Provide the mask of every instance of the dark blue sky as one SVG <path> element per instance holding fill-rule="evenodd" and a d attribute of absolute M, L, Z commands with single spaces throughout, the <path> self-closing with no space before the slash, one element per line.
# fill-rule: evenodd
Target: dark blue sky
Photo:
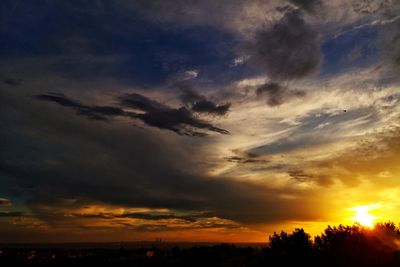
<path fill-rule="evenodd" d="M 228 67 L 237 56 L 237 52 L 243 44 L 238 36 L 218 27 L 208 26 L 178 27 L 150 19 L 134 9 L 127 16 L 122 7 L 113 1 L 77 1 L 69 3 L 42 0 L 33 2 L 27 1 L 2 1 L 2 27 L 0 34 L 0 55 L 2 59 L 15 59 L 47 57 L 55 59 L 49 68 L 71 78 L 80 80 L 98 76 L 114 78 L 130 85 L 151 86 L 164 84 L 171 75 L 187 69 L 199 70 L 203 79 L 223 84 L 251 75 L 258 75 L 263 73 L 251 66 Z M 323 57 L 321 69 L 322 74 L 336 73 L 345 71 L 349 68 L 364 66 L 377 61 L 377 44 L 369 40 L 376 40 L 377 28 L 367 27 L 360 30 L 349 31 L 336 38 L 327 38 L 321 46 Z"/>
<path fill-rule="evenodd" d="M 70 5 L 65 3 L 42 1 L 29 2 L 23 1 L 15 5 L 13 1 L 5 1 L 2 10 L 6 14 L 3 18 L 3 28 L 0 33 L 0 54 L 2 59 L 13 59 L 46 57 L 57 58 L 51 68 L 71 78 L 78 79 L 100 76 L 109 76 L 132 85 L 152 86 L 164 83 L 167 78 L 179 71 L 194 68 L 202 72 L 204 78 L 218 81 L 232 71 L 227 68 L 235 56 L 234 51 L 235 37 L 231 34 L 210 26 L 199 26 L 190 28 L 168 27 L 164 25 L 144 18 L 133 11 L 128 18 L 122 13 L 120 7 L 114 5 L 112 1 L 106 1 L 99 6 L 95 6 L 78 2 Z M 228 74 L 229 78 L 233 76 Z"/>

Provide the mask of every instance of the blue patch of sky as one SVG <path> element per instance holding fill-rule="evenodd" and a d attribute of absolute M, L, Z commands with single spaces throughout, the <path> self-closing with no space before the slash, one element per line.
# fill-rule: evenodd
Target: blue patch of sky
<path fill-rule="evenodd" d="M 261 154 L 268 154 L 285 153 L 315 145 L 318 145 L 328 143 L 343 137 L 342 132 L 344 128 L 351 127 L 362 127 L 373 124 L 379 121 L 378 115 L 375 109 L 371 108 L 356 109 L 352 110 L 347 110 L 347 108 L 352 108 L 350 103 L 350 106 L 346 107 L 342 110 L 338 110 L 337 113 L 321 113 L 323 114 L 314 113 L 307 116 L 303 119 L 301 125 L 296 128 L 289 136 L 268 144 L 259 146 L 249 150 L 250 153 Z M 353 121 L 358 123 L 351 125 Z M 361 121 L 358 119 L 364 119 Z"/>
<path fill-rule="evenodd" d="M 326 40 L 321 46 L 321 49 L 324 56 L 320 73 L 321 75 L 338 74 L 349 70 L 353 68 L 360 68 L 369 66 L 375 64 L 379 61 L 378 55 L 379 53 L 377 44 L 378 40 L 378 29 L 375 27 L 365 27 L 357 30 L 350 30 L 346 31 L 340 36 Z"/>

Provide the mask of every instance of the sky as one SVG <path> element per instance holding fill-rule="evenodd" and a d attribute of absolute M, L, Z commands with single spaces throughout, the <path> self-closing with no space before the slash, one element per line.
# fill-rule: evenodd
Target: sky
<path fill-rule="evenodd" d="M 218 0 L 95 0 L 55 1 L 2 0 L 0 7 L 0 242 L 102 242 L 152 240 L 159 238 L 168 241 L 266 242 L 270 233 L 302 227 L 311 234 L 319 234 L 327 225 L 352 224 L 357 210 L 367 210 L 378 221 L 400 222 L 400 2 L 396 0 Z"/>

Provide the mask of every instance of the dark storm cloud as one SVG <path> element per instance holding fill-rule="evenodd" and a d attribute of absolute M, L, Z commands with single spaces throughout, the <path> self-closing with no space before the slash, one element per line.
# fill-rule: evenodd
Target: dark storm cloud
<path fill-rule="evenodd" d="M 219 115 L 223 115 L 226 114 L 229 109 L 230 105 L 231 104 L 218 105 L 211 101 L 207 100 L 200 100 L 193 103 L 192 107 L 192 111 L 198 112 L 201 113 L 207 113 Z"/>
<path fill-rule="evenodd" d="M 114 116 L 124 116 L 135 119 L 139 119 L 148 125 L 162 129 L 167 129 L 181 135 L 198 136 L 203 136 L 207 134 L 193 129 L 207 130 L 217 132 L 221 134 L 228 134 L 229 132 L 223 129 L 219 128 L 199 119 L 195 118 L 189 110 L 183 107 L 177 109 L 168 107 L 158 102 L 139 94 L 129 94 L 119 97 L 119 102 L 121 106 L 132 108 L 145 113 L 127 112 L 118 107 L 110 106 L 90 106 L 82 104 L 61 94 L 50 93 L 36 96 L 38 99 L 56 103 L 62 106 L 70 108 L 76 111 L 78 115 L 84 116 L 90 119 L 101 120 L 107 120 L 107 117 Z"/>
<path fill-rule="evenodd" d="M 198 130 L 207 130 L 216 132 L 222 134 L 229 134 L 228 131 L 214 126 L 193 116 L 192 112 L 185 107 L 175 108 L 171 108 L 158 102 L 138 94 L 127 94 L 119 98 L 121 105 L 127 107 L 139 110 L 145 113 L 137 113 L 131 114 L 131 117 L 137 118 L 149 125 L 163 129 L 168 129 L 181 135 L 198 136 L 202 136 L 206 133 L 197 131 Z"/>
<path fill-rule="evenodd" d="M 290 0 L 290 2 L 303 9 L 308 12 L 312 13 L 316 12 L 316 10 L 322 6 L 322 1 L 320 0 Z"/>
<path fill-rule="evenodd" d="M 228 112 L 231 105 L 230 103 L 222 104 L 217 104 L 212 101 L 208 99 L 204 96 L 199 94 L 195 91 L 189 88 L 182 88 L 180 97 L 183 103 L 190 107 L 193 112 L 213 114 L 216 115 L 224 115 Z"/>
<path fill-rule="evenodd" d="M 279 195 L 288 192 L 270 189 L 260 185 L 226 179 L 214 179 L 188 172 L 183 173 L 175 166 L 168 167 L 160 166 L 161 162 L 146 155 L 141 161 L 144 167 L 128 162 L 120 164 L 116 161 L 127 161 L 128 157 L 137 159 L 139 155 L 133 153 L 140 143 L 131 142 L 135 147 L 129 148 L 130 155 L 123 155 L 124 158 L 117 158 L 111 162 L 100 161 L 96 157 L 97 165 L 89 168 L 91 160 L 84 159 L 91 156 L 85 152 L 79 159 L 79 163 L 69 162 L 64 162 L 64 167 L 54 169 L 39 162 L 35 164 L 23 163 L 9 165 L 7 169 L 3 169 L 2 172 L 13 177 L 21 185 L 34 183 L 34 187 L 29 192 L 34 196 L 27 204 L 34 214 L 40 219 L 54 225 L 66 222 L 65 214 L 55 212 L 65 206 L 55 200 L 59 198 L 79 198 L 119 205 L 136 207 L 165 208 L 183 210 L 212 210 L 215 215 L 221 218 L 230 219 L 240 223 L 263 223 L 283 220 L 291 218 L 304 219 L 314 218 L 311 212 L 300 211 L 296 207 L 299 202 L 309 204 L 313 202 L 300 195 L 294 204 L 293 200 L 280 199 Z M 193 217 L 164 215 L 156 216 L 140 214 L 127 214 L 120 217 L 144 219 L 148 220 L 171 219 L 178 219 L 192 221 Z M 9 171 L 22 167 L 29 170 L 29 172 L 15 172 Z M 151 162 L 157 162 L 157 170 L 151 170 Z M 187 164 L 183 158 L 175 159 L 183 164 Z M 103 218 L 110 217 L 104 214 L 93 216 Z M 38 183 L 47 183 L 47 186 L 39 186 Z M 40 176 L 39 182 L 33 178 Z M 180 155 L 173 154 L 174 159 Z M 125 171 L 115 171 L 118 169 L 125 169 Z M 151 153 L 159 152 L 152 149 Z M 81 146 L 78 151 L 83 152 Z M 220 194 L 222 189 L 225 194 Z M 57 176 L 57 180 L 52 179 Z"/>
<path fill-rule="evenodd" d="M 282 104 L 288 100 L 289 99 L 295 97 L 302 97 L 306 96 L 304 91 L 294 90 L 290 90 L 286 87 L 280 85 L 280 84 L 273 82 L 269 82 L 264 84 L 257 88 L 256 93 L 258 97 L 265 97 L 267 100 L 267 104 L 271 106 L 278 106 Z"/>
<path fill-rule="evenodd" d="M 281 105 L 284 101 L 283 96 L 284 91 L 286 91 L 286 89 L 279 85 L 279 84 L 271 82 L 272 83 L 267 83 L 259 87 L 256 92 L 257 96 L 260 96 L 267 95 L 267 101 L 268 105 L 273 106 Z"/>
<path fill-rule="evenodd" d="M 305 77 L 318 69 L 321 59 L 320 46 L 317 33 L 305 22 L 299 10 L 293 10 L 289 9 L 281 19 L 271 27 L 261 30 L 255 35 L 255 39 L 248 52 L 251 56 L 251 61 L 265 70 L 272 80 L 287 80 Z"/>
<path fill-rule="evenodd" d="M 106 127 L 96 123 L 87 123 L 65 113 L 55 112 L 50 106 L 42 105 L 30 97 L 20 97 L 1 90 L 1 127 L 13 131 L 0 131 L 0 140 L 7 140 L 0 151 L 1 175 L 10 178 L 10 184 L 2 190 L 12 190 L 29 196 L 28 206 L 35 216 L 51 224 L 65 224 L 68 218 L 56 212 L 78 205 L 59 199 L 77 199 L 82 207 L 87 203 L 106 203 L 112 205 L 127 207 L 165 208 L 173 210 L 206 212 L 210 211 L 220 218 L 229 219 L 242 223 L 262 223 L 295 218 L 300 220 L 313 218 L 313 213 L 297 209 L 298 202 L 304 205 L 313 205 L 306 191 L 296 192 L 298 197 L 294 200 L 280 198 L 280 194 L 289 194 L 291 190 L 272 189 L 262 185 L 221 177 L 217 179 L 208 176 L 192 156 L 199 153 L 198 146 L 204 139 L 190 140 L 190 144 L 179 142 L 177 138 L 118 124 L 113 127 Z M 161 109 L 160 104 L 142 96 L 128 95 L 123 98 L 129 106 L 144 109 L 150 112 Z"/>
<path fill-rule="evenodd" d="M 5 79 L 1 79 L 1 83 L 2 82 L 7 85 L 15 87 L 20 85 L 22 84 L 22 80 L 18 79 L 10 78 L 3 78 Z"/>
<path fill-rule="evenodd" d="M 90 106 L 84 105 L 76 101 L 69 98 L 62 94 L 52 93 L 44 94 L 35 96 L 41 100 L 52 102 L 56 103 L 62 106 L 70 108 L 76 111 L 78 115 L 86 116 L 90 119 L 101 120 L 107 120 L 106 116 L 123 116 L 127 114 L 121 109 L 116 107 L 106 106 Z"/>

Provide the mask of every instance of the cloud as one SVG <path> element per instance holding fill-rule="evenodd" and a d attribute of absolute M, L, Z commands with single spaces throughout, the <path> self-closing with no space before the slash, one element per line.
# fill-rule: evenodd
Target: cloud
<path fill-rule="evenodd" d="M 20 85 L 22 84 L 22 80 L 20 79 L 9 78 L 8 78 L 1 79 L 2 82 L 7 85 L 15 87 Z"/>
<path fill-rule="evenodd" d="M 227 130 L 216 127 L 193 116 L 192 112 L 185 107 L 175 108 L 171 108 L 158 102 L 141 95 L 133 93 L 134 94 L 129 94 L 119 97 L 120 105 L 142 111 L 143 113 L 134 113 L 129 116 L 137 118 L 149 125 L 163 129 L 167 129 L 175 132 L 181 135 L 198 136 L 203 136 L 206 134 L 197 130 L 207 130 L 223 134 L 230 134 Z"/>
<path fill-rule="evenodd" d="M 181 84 L 183 83 L 197 78 L 199 74 L 199 70 L 195 69 L 187 69 L 189 70 L 180 71 L 175 74 L 171 75 L 172 76 L 168 79 L 168 83 L 173 85 L 177 84 Z"/>
<path fill-rule="evenodd" d="M 268 161 L 264 159 L 260 158 L 261 157 L 257 154 L 248 152 L 249 151 L 245 151 L 237 150 L 238 149 L 231 151 L 235 154 L 234 156 L 226 157 L 225 159 L 229 162 L 238 163 L 242 163 L 246 164 L 251 163 L 259 164 L 263 163 L 267 163 Z"/>
<path fill-rule="evenodd" d="M 211 218 L 205 218 L 192 222 L 182 223 L 184 224 L 171 221 L 163 221 L 163 223 L 152 223 L 150 222 L 138 225 L 134 223 L 123 223 L 124 225 L 129 227 L 136 231 L 155 232 L 162 232 L 164 233 L 168 231 L 193 230 L 217 229 L 221 229 L 226 230 L 232 229 L 245 228 L 243 226 L 230 220 L 223 219 L 216 217 Z"/>
<path fill-rule="evenodd" d="M 41 94 L 36 96 L 38 99 L 56 103 L 62 106 L 70 108 L 76 111 L 77 115 L 88 117 L 89 119 L 100 120 L 107 120 L 107 117 L 118 116 L 123 116 L 135 119 L 139 119 L 148 125 L 162 129 L 167 129 L 181 135 L 196 136 L 203 136 L 207 134 L 203 131 L 198 131 L 199 129 L 213 131 L 222 134 L 228 134 L 228 131 L 214 126 L 202 120 L 195 118 L 189 110 L 183 107 L 177 109 L 168 107 L 158 102 L 139 94 L 128 94 L 119 97 L 119 104 L 124 107 L 132 108 L 140 111 L 143 113 L 138 113 L 130 111 L 125 111 L 119 107 L 111 106 L 88 106 L 71 99 L 62 94 L 50 93 L 46 94 Z"/>
<path fill-rule="evenodd" d="M 368 182 L 385 183 L 392 179 L 391 188 L 397 186 L 399 174 L 396 152 L 398 139 L 387 142 L 374 142 L 377 148 L 346 154 L 349 148 L 359 149 L 358 142 L 367 134 L 385 130 L 398 115 L 398 87 L 387 88 L 379 82 L 387 78 L 380 75 L 381 71 L 363 71 L 364 66 L 349 65 L 355 71 L 347 71 L 344 60 L 337 65 L 346 78 L 330 73 L 299 81 L 318 70 L 321 58 L 319 33 L 324 41 L 323 48 L 327 64 L 332 66 L 331 46 L 346 53 L 360 35 L 368 47 L 375 35 L 345 34 L 333 41 L 326 41 L 327 36 L 337 31 L 358 30 L 357 25 L 375 25 L 375 18 L 357 17 L 357 23 L 341 27 L 356 18 L 346 16 L 352 9 L 345 9 L 344 0 L 325 1 L 319 14 L 322 1 L 303 0 L 275 1 L 181 1 L 172 1 L 116 1 L 97 9 L 82 2 L 32 5 L 25 2 L 15 18 L 23 18 L 23 10 L 32 10 L 32 15 L 11 23 L 18 28 L 8 34 L 1 69 L 9 77 L 24 77 L 23 82 L 0 78 L 0 128 L 1 149 L 0 154 L 0 189 L 19 204 L 26 200 L 23 210 L 33 211 L 26 227 L 37 227 L 32 218 L 48 227 L 44 233 L 62 229 L 75 237 L 89 229 L 107 229 L 116 240 L 115 231 L 122 231 L 124 239 L 129 230 L 157 231 L 182 229 L 233 228 L 245 225 L 266 225 L 297 221 L 323 220 L 336 211 L 328 207 L 342 192 L 335 189 L 359 185 L 355 181 L 369 178 Z M 388 18 L 375 26 L 380 28 L 387 27 L 387 62 L 396 63 L 398 56 L 398 25 Z M 96 211 L 90 214 L 79 214 L 79 208 L 95 203 L 127 210 L 123 212 Z M 3 222 L 17 221 L 19 213 L 2 212 Z M 70 23 L 80 25 L 80 32 L 77 37 L 70 30 Z M 209 138 L 183 138 L 178 135 L 201 136 L 215 133 Z M 239 49 L 242 42 L 252 43 L 246 51 Z M 50 28 L 42 27 L 48 19 L 54 22 Z M 44 93 L 52 88 L 64 93 Z M 382 153 L 382 149 L 391 146 L 393 150 Z M 132 212 L 141 207 L 151 211 Z M 13 228 L 15 234 L 30 236 Z M 32 34 L 31 28 L 44 29 Z M 131 125 L 148 126 L 145 130 Z M 15 44 L 26 43 L 23 48 Z M 352 190 L 356 195 L 363 191 Z"/>
<path fill-rule="evenodd" d="M 282 1 L 252 1 L 230 0 L 223 0 L 216 2 L 212 0 L 193 1 L 177 0 L 167 2 L 160 0 L 154 0 L 150 1 L 141 0 L 128 3 L 125 7 L 132 9 L 150 20 L 158 22 L 164 25 L 173 26 L 183 28 L 202 26 L 214 27 L 223 30 L 241 34 L 245 34 L 264 22 L 268 21 L 267 16 L 276 13 L 275 8 L 284 2 Z"/>
<path fill-rule="evenodd" d="M 84 105 L 76 101 L 69 98 L 62 94 L 52 93 L 42 94 L 35 96 L 39 99 L 42 100 L 56 103 L 62 106 L 70 108 L 76 111 L 78 115 L 85 116 L 90 119 L 99 120 L 107 120 L 107 116 L 122 116 L 126 115 L 123 110 L 116 107 L 106 106 L 90 106 Z"/>
<path fill-rule="evenodd" d="M 266 72 L 272 80 L 288 80 L 306 77 L 317 70 L 322 59 L 318 35 L 304 20 L 300 11 L 288 9 L 280 20 L 271 27 L 263 29 L 256 33 L 253 43 L 249 45 L 248 52 L 250 55 L 250 61 L 254 63 Z"/>
<path fill-rule="evenodd" d="M 315 173 L 308 172 L 300 169 L 293 169 L 288 171 L 289 176 L 291 177 L 298 182 L 303 183 L 317 182 L 319 185 L 326 186 L 331 186 L 333 183 L 333 179 L 327 174 L 319 172 Z"/>
<path fill-rule="evenodd" d="M 3 206 L 11 206 L 12 204 L 12 202 L 8 199 L 4 198 L 0 198 L 0 207 Z"/>
<path fill-rule="evenodd" d="M 288 0 L 292 3 L 308 12 L 312 13 L 316 12 L 316 9 L 321 7 L 322 5 L 322 1 L 320 0 Z"/>
<path fill-rule="evenodd" d="M 193 103 L 192 107 L 192 111 L 202 113 L 206 113 L 220 115 L 224 115 L 228 112 L 230 105 L 230 103 L 225 104 L 221 105 L 218 105 L 211 101 L 207 100 L 200 100 Z"/>
<path fill-rule="evenodd" d="M 388 16 L 392 16 L 397 13 L 396 12 L 397 8 L 399 7 L 399 3 L 393 3 L 396 1 L 378 0 L 354 0 L 353 2 L 352 0 L 352 5 L 354 12 L 369 15 L 378 13 L 382 13 L 379 15 Z"/>
<path fill-rule="evenodd" d="M 181 93 L 180 98 L 184 104 L 185 104 L 194 112 L 200 113 L 204 113 L 216 115 L 225 115 L 229 110 L 231 103 L 221 104 L 217 104 L 212 101 L 208 99 L 204 96 L 199 94 L 193 90 L 187 87 L 181 87 Z"/>
<path fill-rule="evenodd" d="M 208 218 L 215 215 L 211 213 L 189 213 L 186 215 L 177 215 L 173 213 L 163 212 L 164 213 L 159 212 L 155 213 L 133 212 L 128 212 L 123 214 L 107 213 L 98 213 L 92 214 L 72 213 L 71 216 L 79 218 L 90 218 L 113 219 L 118 219 L 125 218 L 134 219 L 138 219 L 150 221 L 178 220 L 188 222 L 195 222 L 201 219 Z"/>
<path fill-rule="evenodd" d="M 323 166 L 330 175 L 351 186 L 357 185 L 364 181 L 374 184 L 378 188 L 386 188 L 397 187 L 398 181 L 394 175 L 382 176 L 382 172 L 389 173 L 400 173 L 397 162 L 400 158 L 397 152 L 400 147 L 400 128 L 397 126 L 391 127 L 384 132 L 378 132 L 374 134 L 365 136 L 359 141 L 358 145 L 328 159 L 315 162 L 315 166 Z M 324 180 L 324 177 L 320 177 L 318 181 Z M 337 166 L 341 166 L 338 171 Z"/>
<path fill-rule="evenodd" d="M 0 218 L 3 217 L 24 217 L 28 215 L 22 212 L 0 212 Z"/>
<path fill-rule="evenodd" d="M 400 67 L 400 29 L 399 31 L 400 24 L 400 20 L 397 20 L 382 26 L 379 29 L 380 35 L 381 41 L 380 39 L 381 51 L 383 56 L 384 62 L 389 64 L 388 65 L 391 67 L 397 72 Z"/>
<path fill-rule="evenodd" d="M 172 214 L 157 214 L 137 213 L 127 213 L 129 214 L 125 214 L 117 216 L 119 218 L 130 218 L 137 219 L 152 220 L 156 221 L 161 220 L 167 220 L 174 219 L 181 220 L 189 222 L 195 222 L 196 220 L 196 218 L 188 216 L 179 216 Z"/>
<path fill-rule="evenodd" d="M 290 98 L 297 97 L 302 97 L 306 96 L 304 91 L 296 90 L 290 90 L 286 87 L 280 85 L 280 84 L 273 82 L 269 82 L 262 85 L 257 88 L 256 93 L 258 97 L 266 97 L 267 99 L 267 104 L 271 106 L 278 106 L 284 103 L 285 102 Z"/>
<path fill-rule="evenodd" d="M 4 145 L 0 155 L 1 175 L 10 178 L 10 184 L 3 190 L 16 190 L 28 196 L 27 206 L 35 216 L 51 225 L 68 224 L 68 218 L 58 213 L 64 206 L 91 203 L 106 203 L 113 206 L 160 208 L 190 212 L 211 212 L 220 218 L 232 220 L 238 223 L 264 223 L 289 219 L 304 220 L 314 218 L 317 208 L 307 211 L 297 209 L 298 205 L 313 205 L 307 191 L 296 191 L 271 188 L 266 185 L 237 180 L 232 177 L 212 177 L 207 174 L 208 169 L 197 160 L 209 156 L 211 147 L 207 147 L 207 154 L 202 149 L 203 139 L 193 139 L 186 142 L 174 135 L 165 135 L 152 131 L 146 131 L 115 122 L 111 128 L 98 123 L 88 123 L 62 112 L 55 112 L 51 106 L 39 103 L 30 97 L 21 97 L 14 92 L 1 91 L 2 108 L 7 112 L 1 114 L 2 127 L 13 127 L 14 131 L 0 131 L 1 140 L 8 140 Z M 152 113 L 168 108 L 158 102 L 137 94 L 121 96 L 124 106 Z M 281 193 L 297 195 L 296 199 L 280 199 Z M 76 199 L 75 203 L 60 199 Z M 18 110 L 12 114 L 9 110 Z"/>

